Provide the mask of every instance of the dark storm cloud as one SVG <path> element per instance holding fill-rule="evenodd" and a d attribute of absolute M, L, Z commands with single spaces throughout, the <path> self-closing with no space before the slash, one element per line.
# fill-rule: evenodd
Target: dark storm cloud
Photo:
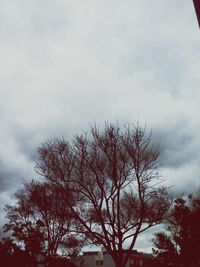
<path fill-rule="evenodd" d="M 161 155 L 161 161 L 166 168 L 181 168 L 182 165 L 188 164 L 200 158 L 199 150 L 200 148 L 200 144 L 196 138 L 195 128 L 194 132 L 187 130 L 192 128 L 186 120 L 182 120 L 176 125 L 166 125 L 166 127 L 159 130 L 155 134 L 155 138 L 159 141 L 160 145 Z"/>
<path fill-rule="evenodd" d="M 176 194 L 186 193 L 190 193 L 199 189 L 200 189 L 200 153 L 199 126 L 198 124 L 194 125 L 189 120 L 184 117 L 175 123 L 168 121 L 168 124 L 153 132 L 155 133 L 154 137 L 157 142 L 160 143 L 160 148 L 161 152 L 160 157 L 162 165 L 160 170 L 162 175 L 166 180 L 167 186 L 172 186 L 171 190 Z"/>
<path fill-rule="evenodd" d="M 2 191 L 6 191 L 11 189 L 12 186 L 13 188 L 14 180 L 13 182 L 13 177 L 15 177 L 15 173 L 13 172 L 14 173 L 4 170 L 4 166 L 0 165 L 0 194 Z"/>
<path fill-rule="evenodd" d="M 20 123 L 18 124 L 12 120 L 10 121 L 6 114 L 1 120 L 2 124 L 2 129 L 0 132 L 1 147 L 0 154 L 0 194 L 2 192 L 9 191 L 13 192 L 18 189 L 25 180 L 29 180 L 35 177 L 34 170 L 34 166 L 37 155 L 37 147 L 40 143 L 40 136 L 37 135 L 37 131 L 31 131 L 24 127 Z"/>
<path fill-rule="evenodd" d="M 16 190 L 20 186 L 23 181 L 32 179 L 35 176 L 32 170 L 33 166 L 33 162 L 29 161 L 25 154 L 24 155 L 20 153 L 16 153 L 15 155 L 9 155 L 9 159 L 8 161 L 1 158 L 0 171 L 0 193 L 6 191 L 12 191 Z"/>

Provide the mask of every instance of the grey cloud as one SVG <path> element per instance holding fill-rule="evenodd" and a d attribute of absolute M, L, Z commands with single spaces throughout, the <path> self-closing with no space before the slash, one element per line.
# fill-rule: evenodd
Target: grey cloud
<path fill-rule="evenodd" d="M 16 165 L 15 159 L 12 158 L 13 155 L 11 155 L 10 156 L 10 162 L 8 163 L 1 160 L 0 171 L 0 193 L 3 192 L 17 189 L 21 184 L 23 182 L 26 180 L 30 180 L 36 176 L 33 172 L 33 164 L 29 162 L 24 161 L 23 159 L 21 163 L 20 160 Z M 20 157 L 20 155 L 14 155 L 15 156 Z M 26 166 L 23 165 L 27 164 L 26 165 Z"/>
<path fill-rule="evenodd" d="M 183 165 L 187 163 L 188 164 L 194 161 L 198 158 L 200 159 L 199 148 L 200 148 L 200 144 L 197 139 L 195 130 L 194 128 L 194 133 L 192 130 L 188 131 L 188 129 L 192 129 L 191 125 L 186 120 L 182 120 L 175 125 L 170 125 L 169 121 L 166 126 L 158 131 L 155 136 L 158 140 L 160 144 L 161 154 L 161 160 L 165 167 L 174 168 L 179 168 Z"/>
<path fill-rule="evenodd" d="M 176 194 L 180 193 L 190 193 L 199 189 L 200 187 L 200 156 L 199 152 L 200 148 L 199 133 L 199 129 L 198 125 L 192 125 L 190 121 L 186 118 L 182 117 L 182 119 L 180 119 L 175 123 L 169 120 L 163 128 L 156 129 L 154 137 L 156 141 L 160 143 L 161 155 L 161 161 L 162 165 L 160 170 L 162 176 L 166 179 L 165 183 L 169 186 L 172 186 L 171 191 Z"/>
<path fill-rule="evenodd" d="M 6 191 L 11 189 L 9 188 L 12 188 L 15 183 L 13 180 L 13 176 L 17 175 L 17 174 L 10 172 L 6 172 L 8 171 L 4 170 L 4 167 L 0 165 L 0 193 Z"/>
<path fill-rule="evenodd" d="M 163 164 L 161 172 L 169 185 L 175 185 L 176 191 L 193 190 L 199 186 L 199 155 L 200 141 L 199 105 L 200 95 L 199 90 L 200 78 L 199 73 L 200 51 L 199 30 L 197 24 L 192 2 L 187 0 L 167 1 L 148 1 L 144 0 L 110 1 L 70 1 L 58 0 L 42 1 L 2 0 L 0 4 L 0 14 L 1 20 L 0 33 L 0 120 L 1 124 L 0 139 L 0 210 L 4 203 L 12 201 L 11 196 L 24 180 L 35 177 L 34 166 L 37 155 L 37 147 L 48 139 L 62 136 L 71 139 L 74 134 L 82 130 L 86 130 L 94 120 L 100 126 L 106 121 L 134 122 L 147 123 L 147 127 L 152 127 L 156 141 L 160 141 L 162 151 L 161 158 Z M 142 247 L 145 242 L 145 237 L 137 246 Z"/>

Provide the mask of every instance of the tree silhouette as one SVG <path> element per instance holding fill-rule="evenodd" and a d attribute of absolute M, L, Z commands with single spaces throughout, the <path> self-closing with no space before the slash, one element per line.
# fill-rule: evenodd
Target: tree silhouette
<path fill-rule="evenodd" d="M 167 266 L 172 263 L 175 266 L 199 266 L 200 262 L 200 257 L 199 253 L 200 245 L 200 231 L 199 233 L 200 225 L 200 195 L 199 193 L 195 195 L 190 195 L 186 198 L 181 197 L 175 200 L 175 204 L 171 215 L 166 223 L 166 228 L 167 232 L 156 233 L 154 241 L 156 248 L 154 252 L 161 261 Z"/>
<path fill-rule="evenodd" d="M 0 265 L 4 267 L 22 266 L 25 267 L 31 266 L 32 262 L 33 264 L 32 260 L 26 252 L 20 248 L 21 247 L 17 245 L 12 238 L 8 237 L 2 237 L 0 241 Z"/>
<path fill-rule="evenodd" d="M 27 183 L 22 190 L 15 194 L 18 202 L 16 206 L 6 206 L 7 216 L 9 222 L 4 227 L 4 231 L 12 231 L 12 236 L 19 242 L 23 242 L 26 252 L 34 258 L 40 253 L 44 254 L 48 260 L 56 256 L 59 247 L 65 247 L 65 252 L 69 258 L 69 256 L 75 256 L 78 252 L 78 248 L 79 244 L 77 239 L 73 236 L 72 228 L 74 223 L 74 218 L 68 206 L 69 199 L 69 195 L 60 191 L 52 185 L 47 183 L 41 183 L 34 181 Z M 72 240 L 73 239 L 77 241 L 73 247 L 67 240 Z"/>
<path fill-rule="evenodd" d="M 103 131 L 98 130 L 97 126 L 92 126 L 89 133 L 87 133 L 75 136 L 72 142 L 68 142 L 63 139 L 55 139 L 44 144 L 39 149 L 39 157 L 35 171 L 64 192 L 70 192 L 76 200 L 76 204 L 66 201 L 77 221 L 76 230 L 78 234 L 82 234 L 92 243 L 103 245 L 104 247 L 112 257 L 116 266 L 123 267 L 126 265 L 132 249 L 134 248 L 138 235 L 153 226 L 161 222 L 167 211 L 169 206 L 169 202 L 166 189 L 160 185 L 161 181 L 158 171 L 159 163 L 159 148 L 153 144 L 151 134 L 147 134 L 146 131 L 138 126 L 131 126 L 127 125 L 121 129 L 118 125 L 110 124 L 106 124 Z M 129 240 L 129 248 L 124 255 L 123 250 L 128 243 Z"/>

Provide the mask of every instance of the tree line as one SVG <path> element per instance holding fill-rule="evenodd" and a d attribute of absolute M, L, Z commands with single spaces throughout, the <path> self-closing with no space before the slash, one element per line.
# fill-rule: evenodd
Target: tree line
<path fill-rule="evenodd" d="M 183 264 L 179 266 L 189 266 L 183 255 L 190 255 L 198 265 L 199 259 L 193 248 L 199 247 L 192 238 L 200 239 L 194 229 L 198 230 L 200 212 L 198 196 L 191 196 L 186 199 L 180 198 L 172 200 L 159 172 L 160 162 L 160 148 L 154 141 L 151 134 L 138 125 L 125 125 L 121 128 L 118 124 L 106 123 L 104 129 L 100 130 L 96 125 L 92 126 L 88 132 L 77 135 L 70 142 L 63 138 L 50 140 L 40 146 L 38 150 L 38 158 L 35 168 L 36 173 L 40 175 L 41 180 L 35 180 L 26 183 L 22 189 L 16 193 L 16 204 L 5 206 L 8 221 L 3 228 L 5 232 L 10 233 L 7 237 L 2 238 L 0 245 L 0 256 L 4 260 L 16 257 L 28 260 L 23 266 L 34 266 L 38 254 L 43 255 L 46 263 L 50 266 L 51 261 L 62 253 L 68 259 L 72 259 L 78 255 L 82 246 L 92 244 L 103 246 L 111 256 L 116 267 L 125 267 L 139 235 L 154 226 L 165 222 L 167 228 L 166 232 L 156 234 L 154 253 L 159 260 L 159 265 Z M 183 234 L 187 235 L 188 246 L 182 245 L 186 240 Z M 126 247 L 127 254 L 122 253 Z M 4 266 L 9 263 L 4 262 Z"/>

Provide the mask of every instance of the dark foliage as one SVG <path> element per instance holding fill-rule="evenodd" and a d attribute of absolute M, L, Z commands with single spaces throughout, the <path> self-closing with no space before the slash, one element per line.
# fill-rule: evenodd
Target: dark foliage
<path fill-rule="evenodd" d="M 10 233 L 15 243 L 23 247 L 24 251 L 35 261 L 37 254 L 42 254 L 45 258 L 46 261 L 55 256 L 56 256 L 59 248 L 64 252 L 65 256 L 71 257 L 75 257 L 79 252 L 81 240 L 77 239 L 73 231 L 75 221 L 73 216 L 68 207 L 68 201 L 65 200 L 70 198 L 69 194 L 61 192 L 57 188 L 50 184 L 46 183 L 41 183 L 32 181 L 32 182 L 25 185 L 23 190 L 22 190 L 16 194 L 17 204 L 12 206 L 6 206 L 7 216 L 9 222 L 4 225 L 4 232 Z"/>
<path fill-rule="evenodd" d="M 12 238 L 6 237 L 8 238 L 2 238 L 0 242 L 0 266 L 5 267 L 11 267 L 16 266 L 29 267 L 33 266 L 34 262 L 32 258 L 23 250 L 22 250 L 19 245 L 18 247 L 15 243 Z"/>
<path fill-rule="evenodd" d="M 193 267 L 199 266 L 200 262 L 200 198 L 200 193 L 194 195 L 190 195 L 186 198 L 181 197 L 175 200 L 175 204 L 170 217 L 166 223 L 166 228 L 167 232 L 156 233 L 156 237 L 154 241 L 156 248 L 154 252 L 164 265 L 169 266 L 170 264 L 174 266 L 185 266 L 183 267 L 195 266 Z"/>

